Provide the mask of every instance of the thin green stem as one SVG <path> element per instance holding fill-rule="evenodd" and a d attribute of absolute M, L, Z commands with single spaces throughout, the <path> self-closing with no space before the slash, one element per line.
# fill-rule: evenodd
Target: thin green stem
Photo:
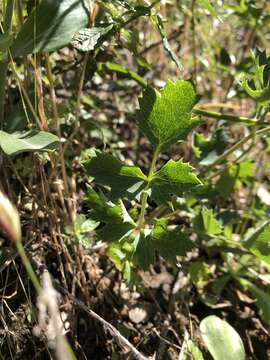
<path fill-rule="evenodd" d="M 20 256 L 28 274 L 38 295 L 40 295 L 42 291 L 42 289 L 38 279 L 28 258 L 25 252 L 23 245 L 21 241 L 17 241 L 16 244 L 17 249 Z"/>
<path fill-rule="evenodd" d="M 211 112 L 197 107 L 193 109 L 193 113 L 197 115 L 201 115 L 205 116 L 219 120 L 227 120 L 227 121 L 239 123 L 240 122 L 244 123 L 248 125 L 256 125 L 257 123 L 258 122 L 254 119 L 249 118 L 241 116 L 229 115 L 217 112 Z"/>
<path fill-rule="evenodd" d="M 256 133 L 252 132 L 234 145 L 215 160 L 215 162 L 208 166 L 206 170 L 200 171 L 202 172 L 198 175 L 202 175 L 210 170 L 215 166 L 224 160 L 231 154 L 236 150 L 246 143 L 248 141 L 259 135 L 261 135 L 265 133 L 270 132 L 270 126 L 269 126 L 262 129 L 257 130 Z M 158 207 L 150 214 L 150 220 L 151 220 L 157 216 L 163 215 L 167 210 L 167 206 L 162 205 Z M 170 216 L 175 213 L 171 213 L 167 216 Z M 214 174 L 216 175 L 215 176 L 219 174 L 218 172 Z"/>
<path fill-rule="evenodd" d="M 13 74 L 16 80 L 18 85 L 19 91 L 22 97 L 26 102 L 35 120 L 38 125 L 40 130 L 43 130 L 43 127 L 35 110 L 33 106 L 26 90 L 21 81 L 18 73 L 16 69 L 15 64 L 12 58 L 11 59 L 11 65 Z"/>
<path fill-rule="evenodd" d="M 160 151 L 159 147 L 157 147 L 154 152 L 151 164 L 149 169 L 148 176 L 148 185 L 142 195 L 141 206 L 141 210 L 138 221 L 137 227 L 140 231 L 141 230 L 144 224 L 145 218 L 145 214 L 147 203 L 148 196 L 149 184 L 152 178 L 153 174 L 154 173 L 157 160 Z"/>
<path fill-rule="evenodd" d="M 6 77 L 8 66 L 8 57 L 1 62 L 0 63 L 0 129 L 3 129 L 4 119 L 5 97 L 5 93 Z M 3 28 L 1 28 L 2 32 L 6 33 L 4 34 L 8 34 L 11 32 L 12 20 L 14 6 L 15 0 L 9 0 L 6 5 L 4 21 Z"/>
<path fill-rule="evenodd" d="M 258 130 L 254 133 L 255 132 L 252 132 L 248 135 L 236 143 L 230 148 L 217 158 L 213 163 L 208 166 L 206 170 L 208 171 L 224 160 L 231 154 L 242 146 L 248 141 L 252 139 L 253 139 L 254 136 L 261 135 L 270 131 L 270 126 L 269 126 L 262 129 Z"/>

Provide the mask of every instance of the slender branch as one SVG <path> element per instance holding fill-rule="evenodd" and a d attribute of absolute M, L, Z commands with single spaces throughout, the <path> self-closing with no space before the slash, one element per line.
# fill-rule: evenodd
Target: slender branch
<path fill-rule="evenodd" d="M 57 283 L 55 282 L 54 284 L 57 289 L 61 292 L 69 297 L 74 303 L 76 305 L 81 309 L 87 313 L 91 317 L 103 325 L 106 330 L 108 330 L 111 335 L 112 336 L 117 340 L 120 346 L 124 349 L 128 348 L 133 355 L 135 359 L 142 360 L 150 360 L 139 352 L 121 333 L 112 325 L 101 317 L 91 309 L 84 304 L 83 302 L 76 298 L 71 294 L 64 288 Z"/>
<path fill-rule="evenodd" d="M 54 85 L 54 79 L 52 71 L 52 69 L 50 61 L 50 57 L 48 53 L 45 54 L 46 62 L 46 68 L 48 76 L 50 89 L 50 95 L 52 106 L 53 112 L 53 116 L 56 127 L 58 137 L 61 139 L 61 132 L 59 120 L 56 96 Z M 64 185 L 65 195 L 68 196 L 69 190 L 68 180 L 65 163 L 63 147 L 60 141 L 60 153 L 61 169 Z"/>
<path fill-rule="evenodd" d="M 258 129 L 255 133 L 253 132 L 252 132 L 248 135 L 236 143 L 230 148 L 221 155 L 211 164 L 207 167 L 206 171 L 208 171 L 227 158 L 232 153 L 254 137 L 258 135 L 261 135 L 270 131 L 270 126 L 267 127 L 259 130 Z"/>
<path fill-rule="evenodd" d="M 141 230 L 143 226 L 144 222 L 145 214 L 147 203 L 148 195 L 149 185 L 148 185 L 142 195 L 141 211 L 139 217 L 137 226 L 139 230 Z M 159 147 L 157 147 L 154 152 L 148 175 L 148 180 L 150 184 L 150 182 L 154 172 L 157 159 L 160 151 Z"/>
<path fill-rule="evenodd" d="M 42 289 L 38 279 L 28 258 L 25 252 L 23 245 L 21 241 L 17 241 L 16 244 L 17 249 L 18 253 L 19 254 L 27 272 L 33 284 L 38 295 L 40 295 L 42 291 Z"/>
<path fill-rule="evenodd" d="M 203 109 L 199 107 L 195 107 L 192 111 L 195 115 L 200 115 L 219 120 L 225 120 L 234 123 L 244 123 L 248 125 L 257 125 L 257 120 L 255 119 L 250 118 L 242 116 L 224 114 L 219 112 L 208 111 Z M 147 87 L 147 81 L 144 80 L 141 76 L 134 72 L 128 69 L 118 68 L 113 64 L 108 62 L 103 65 L 102 64 L 102 68 L 110 72 L 119 73 L 117 74 L 123 75 L 137 82 L 143 89 Z M 268 125 L 268 123 L 259 123 L 263 125 Z"/>
<path fill-rule="evenodd" d="M 229 115 L 217 112 L 213 112 L 205 110 L 196 107 L 193 109 L 193 113 L 197 115 L 201 115 L 219 120 L 227 120 L 227 121 L 239 123 L 240 122 L 245 123 L 248 125 L 256 125 L 257 123 L 257 121 L 253 119 L 241 116 Z"/>
<path fill-rule="evenodd" d="M 196 85 L 197 82 L 197 52 L 196 35 L 196 31 L 195 16 L 194 11 L 195 13 L 195 8 L 196 0 L 192 0 L 191 9 L 192 15 L 191 20 L 192 38 L 192 47 L 193 61 L 194 73 L 193 80 Z"/>
<path fill-rule="evenodd" d="M 85 78 L 87 65 L 89 57 L 89 51 L 84 57 L 82 68 L 80 76 L 78 91 L 77 99 L 76 104 L 76 119 L 75 126 L 78 127 L 79 127 L 79 118 L 80 114 L 81 100 L 83 93 L 83 89 Z"/>
<path fill-rule="evenodd" d="M 36 122 L 40 130 L 43 130 L 42 123 L 41 123 L 37 114 L 33 106 L 26 90 L 22 83 L 18 73 L 16 69 L 15 64 L 12 58 L 11 59 L 11 66 L 13 74 L 17 82 L 17 83 L 19 90 L 20 93 L 22 97 L 26 102 L 32 114 L 32 115 Z"/>

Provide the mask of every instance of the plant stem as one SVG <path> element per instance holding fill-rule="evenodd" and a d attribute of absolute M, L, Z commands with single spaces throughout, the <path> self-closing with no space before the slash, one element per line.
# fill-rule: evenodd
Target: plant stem
<path fill-rule="evenodd" d="M 43 130 L 42 124 L 33 106 L 26 90 L 22 83 L 18 73 L 14 62 L 12 58 L 11 59 L 11 66 L 13 74 L 17 82 L 20 94 L 21 94 L 21 96 L 26 102 L 29 108 L 31 113 L 37 124 L 40 130 Z"/>
<path fill-rule="evenodd" d="M 83 94 L 83 90 L 85 79 L 86 72 L 88 60 L 89 60 L 89 51 L 84 57 L 83 61 L 82 68 L 80 76 L 79 83 L 77 98 L 76 105 L 75 125 L 78 129 L 79 125 L 80 111 L 81 103 L 81 99 Z"/>
<path fill-rule="evenodd" d="M 0 129 L 3 129 L 4 119 L 5 94 L 6 77 L 8 66 L 8 57 L 1 62 L 0 63 Z M 11 30 L 13 12 L 15 0 L 9 0 L 6 5 L 5 15 L 3 27 L 2 32 L 9 34 Z"/>
<path fill-rule="evenodd" d="M 242 116 L 224 114 L 219 112 L 214 112 L 205 110 L 199 107 L 195 107 L 192 111 L 195 115 L 200 115 L 219 120 L 224 120 L 229 121 L 233 123 L 244 123 L 248 125 L 257 125 L 257 120 L 255 119 L 250 118 Z M 147 81 L 144 80 L 141 76 L 134 72 L 128 69 L 119 68 L 115 67 L 113 63 L 108 62 L 102 65 L 103 66 L 101 67 L 110 72 L 117 73 L 122 74 L 120 75 L 125 75 L 129 78 L 135 81 L 144 89 L 147 87 Z M 264 125 L 262 124 L 269 125 L 266 123 L 260 123 L 260 124 Z"/>
<path fill-rule="evenodd" d="M 27 272 L 38 295 L 40 295 L 42 291 L 42 289 L 38 279 L 27 256 L 24 249 L 23 245 L 21 241 L 17 241 L 16 244 L 17 249 L 20 256 Z"/>
<path fill-rule="evenodd" d="M 258 135 L 261 135 L 270 131 L 270 126 L 269 126 L 267 127 L 266 127 L 256 131 L 255 133 L 253 132 L 252 132 L 236 143 L 230 148 L 222 154 L 211 164 L 207 167 L 206 171 L 208 171 L 224 160 L 231 154 L 236 150 L 239 148 L 248 141 L 254 137 Z"/>
<path fill-rule="evenodd" d="M 157 147 L 154 152 L 150 167 L 148 174 L 148 184 L 142 195 L 141 207 L 141 211 L 139 217 L 137 226 L 138 230 L 141 230 L 144 224 L 145 218 L 145 214 L 147 203 L 148 196 L 149 184 L 153 175 L 155 168 L 155 167 L 160 150 L 159 147 Z"/>
<path fill-rule="evenodd" d="M 237 116 L 224 114 L 217 112 L 211 112 L 197 107 L 193 109 L 193 113 L 197 115 L 201 115 L 205 116 L 219 120 L 225 120 L 238 123 L 240 122 L 245 123 L 248 125 L 256 125 L 257 123 L 257 121 L 253 119 L 241 116 Z"/>

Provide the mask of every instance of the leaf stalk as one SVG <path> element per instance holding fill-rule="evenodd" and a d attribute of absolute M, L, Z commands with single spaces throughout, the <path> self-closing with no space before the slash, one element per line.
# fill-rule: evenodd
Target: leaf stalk
<path fill-rule="evenodd" d="M 145 220 L 145 213 L 147 204 L 147 200 L 149 195 L 147 190 L 149 190 L 149 185 L 155 170 L 156 163 L 160 152 L 160 148 L 158 146 L 154 151 L 153 156 L 149 170 L 148 175 L 148 184 L 142 195 L 141 206 L 141 211 L 139 217 L 137 226 L 138 230 L 141 230 L 144 224 Z"/>

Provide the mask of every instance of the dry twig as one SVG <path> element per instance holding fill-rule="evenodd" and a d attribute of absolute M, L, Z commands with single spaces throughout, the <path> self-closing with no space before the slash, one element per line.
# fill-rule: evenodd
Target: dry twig
<path fill-rule="evenodd" d="M 146 357 L 139 352 L 115 327 L 105 320 L 92 310 L 83 303 L 83 302 L 76 298 L 71 294 L 64 288 L 57 283 L 55 283 L 55 287 L 57 287 L 59 291 L 68 296 L 74 303 L 76 305 L 83 310 L 94 319 L 96 320 L 103 325 L 106 330 L 116 339 L 119 345 L 120 346 L 124 349 L 128 348 L 129 350 L 132 354 L 134 359 L 143 360 L 150 360 L 150 358 Z"/>

